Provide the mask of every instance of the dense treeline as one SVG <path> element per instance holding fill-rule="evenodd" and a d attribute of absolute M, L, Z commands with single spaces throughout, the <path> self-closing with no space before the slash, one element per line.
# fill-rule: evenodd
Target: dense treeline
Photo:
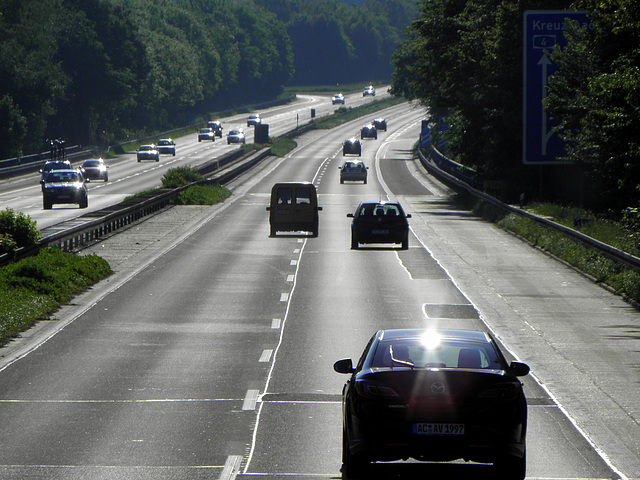
<path fill-rule="evenodd" d="M 339 1 L 267 0 L 0 0 L 0 159 L 46 150 L 46 138 L 63 138 L 71 143 L 101 145 L 188 123 L 201 114 L 244 104 L 276 98 L 287 84 L 328 84 L 388 79 L 393 68 L 390 58 L 401 37 L 402 30 L 418 13 L 414 0 L 366 0 L 364 5 L 349 5 Z"/>
<path fill-rule="evenodd" d="M 486 185 L 509 201 L 516 201 L 523 192 L 528 199 L 560 200 L 602 211 L 611 210 L 619 212 L 626 207 L 638 207 L 640 201 L 640 3 L 635 0 L 424 0 L 419 18 L 411 24 L 409 36 L 394 53 L 393 91 L 421 101 L 431 107 L 432 120 L 445 119 L 448 128 L 442 136 L 446 138 L 446 153 L 465 165 L 477 168 L 484 177 Z M 564 50 L 555 49 L 552 58 L 560 68 L 549 80 L 547 107 L 561 127 L 559 134 L 567 143 L 567 166 L 522 166 L 522 53 L 523 13 L 528 10 L 582 10 L 588 12 L 594 31 L 568 30 L 569 44 Z"/>

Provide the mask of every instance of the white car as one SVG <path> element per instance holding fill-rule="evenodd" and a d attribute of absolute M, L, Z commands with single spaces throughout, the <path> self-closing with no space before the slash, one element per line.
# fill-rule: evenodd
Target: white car
<path fill-rule="evenodd" d="M 137 152 L 137 161 L 140 162 L 143 160 L 155 160 L 157 163 L 159 160 L 159 153 L 154 144 L 148 145 L 141 145 Z"/>
<path fill-rule="evenodd" d="M 332 104 L 334 105 L 338 103 L 341 104 L 345 104 L 345 99 L 343 95 L 344 94 L 339 93 L 337 94 L 335 94 L 332 98 Z"/>
<path fill-rule="evenodd" d="M 198 137 L 198 142 L 201 142 L 202 140 L 209 141 L 215 141 L 215 136 L 214 132 L 212 128 L 202 128 L 199 130 Z"/>
<path fill-rule="evenodd" d="M 246 143 L 245 139 L 245 135 L 243 131 L 240 129 L 233 129 L 231 130 L 230 130 L 227 136 L 227 143 L 229 144 L 236 143 L 240 143 L 244 144 Z"/>
<path fill-rule="evenodd" d="M 372 85 L 368 85 L 363 91 L 363 97 L 368 96 L 375 96 L 376 94 L 375 89 Z"/>
<path fill-rule="evenodd" d="M 261 119 L 259 114 L 252 114 L 248 117 L 247 122 L 247 126 L 253 126 L 257 125 L 261 123 Z"/>

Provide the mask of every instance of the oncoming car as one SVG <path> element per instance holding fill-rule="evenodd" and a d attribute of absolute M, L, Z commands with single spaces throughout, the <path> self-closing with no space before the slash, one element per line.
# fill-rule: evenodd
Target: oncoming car
<path fill-rule="evenodd" d="M 407 219 L 411 218 L 411 214 L 406 214 L 398 202 L 362 202 L 356 209 L 354 213 L 348 213 L 347 217 L 352 218 L 351 233 L 351 249 L 358 249 L 360 244 L 377 244 L 400 243 L 403 250 L 408 249 L 409 227 Z"/>
<path fill-rule="evenodd" d="M 52 161 L 48 161 L 44 164 L 42 169 L 38 171 L 42 174 L 41 177 L 41 181 L 45 177 L 48 172 L 55 170 L 73 170 L 73 167 L 70 161 L 66 160 L 54 160 Z"/>
<path fill-rule="evenodd" d="M 88 208 L 88 192 L 81 172 L 74 170 L 55 170 L 46 174 L 41 182 L 41 186 L 43 197 L 43 209 L 51 209 L 54 204 L 78 204 L 80 208 Z"/>
<path fill-rule="evenodd" d="M 482 331 L 463 330 L 378 330 L 371 339 L 356 365 L 349 359 L 338 360 L 334 365 L 335 372 L 351 375 L 342 392 L 343 408 L 343 473 L 350 478 L 365 477 L 372 461 L 392 461 L 411 458 L 421 461 L 451 461 L 459 459 L 483 463 L 492 463 L 495 471 L 492 478 L 519 480 L 525 479 L 526 460 L 527 405 L 521 382 L 517 378 L 529 374 L 529 366 L 519 362 L 507 362 L 491 335 Z"/>
<path fill-rule="evenodd" d="M 208 127 L 212 129 L 214 132 L 215 136 L 219 137 L 221 138 L 223 134 L 223 127 L 221 122 L 219 121 L 209 121 L 208 123 Z"/>
<path fill-rule="evenodd" d="M 345 161 L 342 167 L 339 167 L 340 171 L 340 183 L 342 184 L 346 181 L 361 181 L 365 184 L 367 184 L 367 169 L 368 169 L 362 161 Z"/>
<path fill-rule="evenodd" d="M 137 161 L 140 162 L 143 160 L 155 160 L 157 163 L 159 160 L 159 153 L 154 144 L 148 145 L 141 145 L 137 153 Z"/>
<path fill-rule="evenodd" d="M 198 142 L 200 142 L 204 140 L 207 141 L 215 141 L 215 136 L 214 132 L 212 128 L 206 127 L 208 128 L 201 128 L 198 133 Z"/>
<path fill-rule="evenodd" d="M 345 104 L 345 99 L 342 93 L 338 93 L 338 94 L 333 95 L 332 100 L 332 105 L 339 104 Z"/>
<path fill-rule="evenodd" d="M 365 87 L 363 91 L 363 97 L 368 96 L 375 96 L 376 94 L 375 89 L 372 85 L 368 85 L 370 86 Z"/>
<path fill-rule="evenodd" d="M 247 120 L 247 126 L 253 126 L 257 125 L 261 123 L 261 119 L 259 114 L 250 114 Z"/>
<path fill-rule="evenodd" d="M 84 161 L 80 168 L 84 178 L 86 181 L 95 180 L 102 180 L 107 183 L 108 179 L 108 167 L 102 159 L 90 159 L 85 161 Z"/>
<path fill-rule="evenodd" d="M 171 139 L 160 139 L 156 146 L 159 154 L 169 154 L 175 156 L 176 152 L 175 142 Z"/>
<path fill-rule="evenodd" d="M 227 143 L 229 144 L 236 143 L 240 143 L 245 144 L 246 142 L 245 136 L 244 132 L 240 129 L 234 129 L 230 130 L 227 136 Z"/>
<path fill-rule="evenodd" d="M 361 143 L 359 139 L 355 138 L 349 138 L 344 141 L 343 146 L 343 156 L 348 155 L 354 154 L 360 156 L 362 151 L 361 147 Z"/>
<path fill-rule="evenodd" d="M 364 125 L 361 129 L 361 139 L 368 138 L 378 139 L 377 138 L 377 131 L 376 127 L 372 124 L 367 124 L 369 125 Z"/>

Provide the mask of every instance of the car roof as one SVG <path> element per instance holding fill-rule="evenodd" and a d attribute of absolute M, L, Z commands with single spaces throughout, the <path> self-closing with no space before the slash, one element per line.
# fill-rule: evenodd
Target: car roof
<path fill-rule="evenodd" d="M 482 331 L 468 330 L 444 329 L 390 329 L 378 331 L 377 335 L 380 340 L 417 340 L 426 332 L 433 331 L 440 335 L 443 340 L 459 340 L 486 343 L 491 343 L 491 338 L 488 333 Z"/>

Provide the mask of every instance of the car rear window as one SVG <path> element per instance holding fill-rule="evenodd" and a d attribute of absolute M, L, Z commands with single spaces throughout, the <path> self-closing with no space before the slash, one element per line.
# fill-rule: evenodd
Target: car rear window
<path fill-rule="evenodd" d="M 418 368 L 451 368 L 474 369 L 501 369 L 500 359 L 491 345 L 467 342 L 444 342 L 437 348 L 428 348 L 417 342 L 412 343 L 404 342 L 383 342 L 377 348 L 373 363 L 373 367 L 381 368 L 385 367 L 392 368 L 411 366 Z"/>

